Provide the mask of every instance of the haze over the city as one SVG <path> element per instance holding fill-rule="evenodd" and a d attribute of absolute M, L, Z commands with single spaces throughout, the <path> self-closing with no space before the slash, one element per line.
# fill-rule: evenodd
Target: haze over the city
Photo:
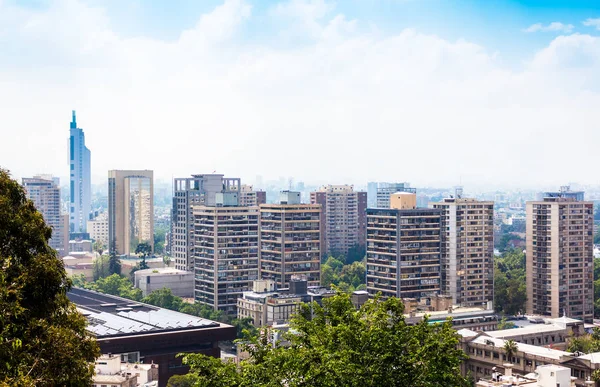
<path fill-rule="evenodd" d="M 293 176 L 298 180 L 325 182 L 409 181 L 415 186 L 433 185 L 556 186 L 572 181 L 597 185 L 595 145 L 600 142 L 600 4 L 592 1 L 437 1 L 433 0 L 265 1 L 104 1 L 86 0 L 30 1 L 0 0 L 0 115 L 3 121 L 0 163 L 18 177 L 44 172 L 67 177 L 66 150 L 71 110 L 77 110 L 78 125 L 85 131 L 87 144 L 93 154 L 92 173 L 95 183 L 102 183 L 109 169 L 153 169 L 158 179 L 216 171 L 232 176 L 273 178 Z"/>

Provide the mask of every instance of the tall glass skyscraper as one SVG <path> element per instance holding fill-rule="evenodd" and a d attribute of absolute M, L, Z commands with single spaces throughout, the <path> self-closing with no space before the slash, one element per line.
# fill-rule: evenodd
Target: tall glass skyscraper
<path fill-rule="evenodd" d="M 91 211 L 91 152 L 85 145 L 85 136 L 83 130 L 77 127 L 75 110 L 73 111 L 70 126 L 69 151 L 70 177 L 70 197 L 69 220 L 70 233 L 81 233 L 86 232 L 88 218 Z"/>

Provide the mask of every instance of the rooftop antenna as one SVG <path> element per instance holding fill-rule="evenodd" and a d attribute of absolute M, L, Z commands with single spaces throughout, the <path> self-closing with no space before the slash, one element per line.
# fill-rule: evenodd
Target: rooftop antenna
<path fill-rule="evenodd" d="M 72 110 L 72 121 L 70 126 L 72 129 L 76 129 L 77 128 L 76 119 L 76 111 L 74 110 Z"/>

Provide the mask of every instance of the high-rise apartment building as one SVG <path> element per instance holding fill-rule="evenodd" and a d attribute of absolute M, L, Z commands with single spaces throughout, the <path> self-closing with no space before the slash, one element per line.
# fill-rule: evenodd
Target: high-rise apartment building
<path fill-rule="evenodd" d="M 321 246 L 323 252 L 326 253 L 332 252 L 336 253 L 347 254 L 349 249 L 357 245 L 364 246 L 366 234 L 366 222 L 367 192 L 355 192 L 352 185 L 328 185 L 320 188 L 319 191 L 311 192 L 311 204 L 321 204 L 322 211 L 321 234 L 322 241 Z"/>
<path fill-rule="evenodd" d="M 223 206 L 215 206 L 211 207 L 199 205 L 193 207 L 194 222 L 194 244 L 195 299 L 217 310 L 221 310 L 230 315 L 235 316 L 236 312 L 237 299 L 242 297 L 243 292 L 251 290 L 253 281 L 258 279 L 259 265 L 259 207 Z"/>
<path fill-rule="evenodd" d="M 121 255 L 133 255 L 139 243 L 148 243 L 154 250 L 154 213 L 153 198 L 154 194 L 153 171 L 149 170 L 111 170 L 108 174 L 108 240 L 109 251 Z"/>
<path fill-rule="evenodd" d="M 174 179 L 173 205 L 172 209 L 170 241 L 170 248 L 174 263 L 175 268 L 181 270 L 193 271 L 194 267 L 193 259 L 194 255 L 194 224 L 193 205 L 216 206 L 216 193 L 227 192 L 239 192 L 241 183 L 239 178 L 226 178 L 221 174 L 198 174 L 188 178 L 178 178 Z"/>
<path fill-rule="evenodd" d="M 387 183 L 383 182 L 378 184 L 376 195 L 376 208 L 390 208 L 390 196 L 395 193 L 399 192 L 403 192 L 416 193 L 416 189 L 410 187 L 409 183 Z"/>
<path fill-rule="evenodd" d="M 23 178 L 22 183 L 26 192 L 27 198 L 33 202 L 35 207 L 42 215 L 46 224 L 52 228 L 52 236 L 49 241 L 49 245 L 56 250 L 60 256 L 64 256 L 68 254 L 68 229 L 65 228 L 64 217 L 61 213 L 61 200 L 59 179 L 51 176 L 35 176 L 31 178 Z"/>
<path fill-rule="evenodd" d="M 416 208 L 416 195 L 412 193 L 403 193 L 392 196 L 392 208 L 387 209 L 379 208 L 367 208 L 367 244 L 366 248 L 367 262 L 367 271 L 366 276 L 367 290 L 370 295 L 375 295 L 380 292 L 385 297 L 412 298 L 418 299 L 432 297 L 440 293 L 441 285 L 441 217 L 442 211 L 438 209 Z"/>
<path fill-rule="evenodd" d="M 569 191 L 569 187 L 561 187 L 561 192 L 546 193 L 542 201 L 531 201 L 526 203 L 526 276 L 527 292 L 526 313 L 555 317 L 564 315 L 592 323 L 594 310 L 593 263 L 593 224 L 594 206 L 592 201 L 583 201 L 583 194 Z"/>
<path fill-rule="evenodd" d="M 320 272 L 321 252 L 320 248 L 321 230 L 320 224 L 321 214 L 321 206 L 317 204 L 301 204 L 301 192 L 282 191 L 279 204 L 264 204 L 260 206 L 260 278 L 274 280 L 278 288 L 284 288 L 289 286 L 292 277 L 297 275 L 305 277 L 309 286 L 320 286 Z"/>
<path fill-rule="evenodd" d="M 257 206 L 266 203 L 266 191 L 257 191 L 253 190 L 253 185 L 241 185 L 239 200 L 239 206 Z"/>
<path fill-rule="evenodd" d="M 90 151 L 85 144 L 85 136 L 83 130 L 77 127 L 75 110 L 72 113 L 72 121 L 70 124 L 69 153 L 70 177 L 70 198 L 69 215 L 70 233 L 86 233 L 87 223 L 91 209 L 91 155 Z"/>
<path fill-rule="evenodd" d="M 433 208 L 442 209 L 442 293 L 451 296 L 453 303 L 465 306 L 481 306 L 493 300 L 494 248 L 493 226 L 494 208 L 493 201 L 482 201 L 463 197 L 460 189 L 455 197 L 445 199 L 441 202 L 432 204 Z"/>

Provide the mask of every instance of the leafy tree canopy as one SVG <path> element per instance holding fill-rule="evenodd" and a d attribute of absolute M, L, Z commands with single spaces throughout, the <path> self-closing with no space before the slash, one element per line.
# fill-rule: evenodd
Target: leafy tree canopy
<path fill-rule="evenodd" d="M 18 183 L 11 179 L 7 171 L 0 169 L 0 385 L 11 386 L 55 386 L 59 385 L 80 386 L 90 386 L 93 373 L 93 362 L 100 352 L 95 339 L 86 330 L 86 320 L 77 311 L 66 295 L 70 285 L 62 262 L 55 251 L 48 244 L 52 231 L 31 201 L 27 200 L 24 191 Z"/>
<path fill-rule="evenodd" d="M 506 314 L 514 315 L 525 311 L 526 293 L 525 255 L 522 250 L 514 249 L 503 253 L 502 256 L 495 258 L 494 284 L 494 303 L 496 311 Z"/>
<path fill-rule="evenodd" d="M 323 300 L 323 307 L 315 303 L 302 305 L 299 313 L 291 320 L 290 327 L 293 334 L 287 334 L 288 346 L 273 345 L 267 340 L 268 332 L 246 342 L 243 346 L 252 357 L 238 366 L 199 354 L 186 354 L 183 361 L 191 367 L 190 379 L 194 386 L 228 387 L 239 386 L 351 386 L 361 387 L 402 386 L 422 387 L 445 386 L 468 386 L 470 381 L 461 376 L 460 365 L 466 356 L 458 347 L 459 339 L 450 322 L 430 325 L 427 319 L 414 326 L 407 325 L 403 314 L 404 308 L 400 300 L 393 298 L 383 301 L 379 299 L 371 300 L 357 310 L 353 306 L 349 295 L 341 292 L 334 296 Z"/>

